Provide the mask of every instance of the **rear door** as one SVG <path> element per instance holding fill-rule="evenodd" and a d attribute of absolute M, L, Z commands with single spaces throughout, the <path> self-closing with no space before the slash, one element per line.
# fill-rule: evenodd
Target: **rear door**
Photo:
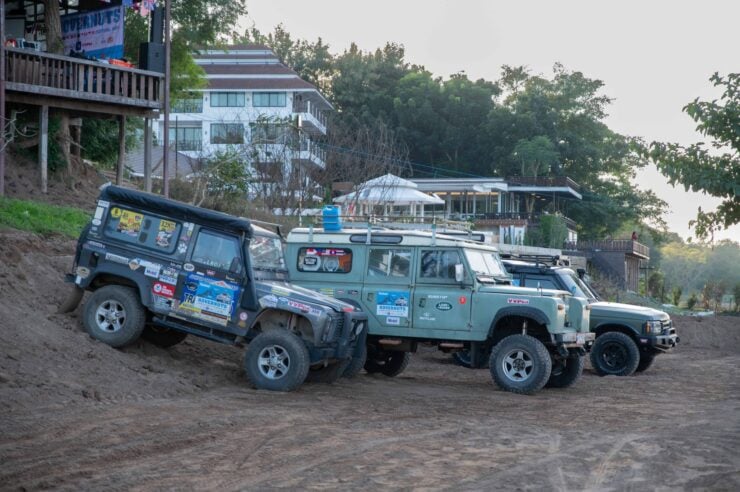
<path fill-rule="evenodd" d="M 184 265 L 178 281 L 177 296 L 177 312 L 191 319 L 225 326 L 238 323 L 235 317 L 236 309 L 240 300 L 245 273 L 245 264 L 239 237 L 200 227 L 196 231 L 193 245 L 188 255 L 188 261 Z"/>
<path fill-rule="evenodd" d="M 378 246 L 368 246 L 367 262 L 365 266 L 365 280 L 362 293 L 362 303 L 367 313 L 374 318 L 382 333 L 398 334 L 398 327 L 405 327 L 409 329 L 412 310 L 411 304 L 413 255 L 413 248 Z"/>

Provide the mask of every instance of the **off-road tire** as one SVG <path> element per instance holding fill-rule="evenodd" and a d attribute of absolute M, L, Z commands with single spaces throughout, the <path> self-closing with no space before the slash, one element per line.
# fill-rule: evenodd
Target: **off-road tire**
<path fill-rule="evenodd" d="M 470 369 L 477 369 L 486 368 L 488 365 L 488 357 L 482 354 L 478 361 L 479 363 L 474 367 L 471 362 L 470 350 L 466 349 L 461 351 L 455 352 L 451 355 L 456 365 Z"/>
<path fill-rule="evenodd" d="M 567 358 L 557 362 L 553 362 L 551 374 L 549 379 L 545 386 L 551 388 L 566 388 L 572 386 L 581 377 L 585 363 L 585 356 L 579 356 L 577 357 Z"/>
<path fill-rule="evenodd" d="M 657 354 L 651 353 L 641 353 L 639 362 L 635 372 L 643 372 L 649 368 L 652 364 Z"/>
<path fill-rule="evenodd" d="M 520 394 L 532 394 L 543 388 L 548 381 L 552 370 L 552 364 L 551 357 L 545 346 L 538 340 L 530 336 L 518 334 L 505 337 L 493 348 L 489 361 L 490 372 L 494 381 L 501 389 Z"/>
<path fill-rule="evenodd" d="M 308 350 L 302 340 L 295 335 L 285 330 L 275 329 L 257 335 L 249 344 L 245 352 L 244 367 L 248 378 L 255 388 L 276 391 L 290 391 L 301 385 L 306 380 L 310 361 Z M 282 365 L 282 369 L 271 367 L 270 363 L 279 361 Z M 272 368 L 272 376 L 269 375 Z M 271 356 L 277 357 L 273 360 Z"/>
<path fill-rule="evenodd" d="M 178 330 L 152 325 L 146 325 L 142 333 L 141 337 L 152 344 L 162 348 L 168 348 L 178 344 L 185 340 L 188 334 Z"/>
<path fill-rule="evenodd" d="M 350 379 L 354 378 L 358 375 L 365 365 L 367 360 L 367 349 L 364 342 L 361 347 L 357 347 L 354 355 L 345 368 L 343 373 L 343 377 Z"/>
<path fill-rule="evenodd" d="M 314 369 L 310 367 L 306 378 L 306 382 L 332 384 L 342 377 L 345 370 L 349 362 L 350 361 L 344 361 L 331 363 L 331 364 Z"/>
<path fill-rule="evenodd" d="M 394 377 L 402 373 L 407 367 L 410 361 L 411 356 L 409 352 L 391 351 L 382 351 L 373 353 L 368 347 L 368 352 L 367 359 L 364 365 L 365 370 L 370 374 L 379 373 L 389 377 Z"/>
<path fill-rule="evenodd" d="M 640 359 L 639 349 L 633 340 L 627 335 L 620 332 L 607 332 L 597 337 L 590 354 L 591 365 L 595 372 L 600 376 L 612 375 L 619 376 L 628 376 L 634 373 L 638 366 Z"/>
<path fill-rule="evenodd" d="M 123 347 L 136 341 L 140 337 L 145 326 L 146 318 L 146 312 L 140 301 L 137 291 L 131 288 L 118 285 L 109 285 L 94 291 L 85 303 L 83 315 L 83 324 L 88 333 L 94 338 L 111 346 L 117 348 Z"/>

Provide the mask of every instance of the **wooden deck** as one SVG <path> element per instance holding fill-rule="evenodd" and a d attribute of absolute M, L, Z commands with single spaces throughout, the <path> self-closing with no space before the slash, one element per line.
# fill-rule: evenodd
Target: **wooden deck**
<path fill-rule="evenodd" d="M 71 57 L 51 54 L 26 49 L 6 48 L 6 85 L 7 101 L 13 102 L 62 108 L 83 113 L 96 113 L 150 117 L 156 117 L 163 106 L 164 75 L 160 73 L 129 68 Z"/>

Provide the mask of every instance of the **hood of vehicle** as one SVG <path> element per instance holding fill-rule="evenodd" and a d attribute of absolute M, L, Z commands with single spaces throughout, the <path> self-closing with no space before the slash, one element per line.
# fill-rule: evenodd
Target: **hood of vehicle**
<path fill-rule="evenodd" d="M 569 292 L 562 290 L 544 289 L 540 289 L 529 287 L 524 287 L 505 285 L 493 285 L 485 284 L 480 287 L 478 291 L 482 293 L 491 293 L 528 296 L 533 297 L 559 297 L 564 299 L 572 296 Z"/>
<path fill-rule="evenodd" d="M 257 281 L 256 286 L 258 300 L 264 296 L 274 296 L 277 298 L 283 297 L 295 301 L 307 303 L 317 306 L 324 306 L 329 307 L 336 311 L 341 312 L 347 308 L 353 308 L 353 306 L 344 302 L 309 289 L 304 288 L 290 283 L 278 281 Z"/>
<path fill-rule="evenodd" d="M 665 320 L 670 318 L 668 314 L 662 311 L 647 307 L 619 303 L 605 302 L 595 302 L 591 304 L 591 317 L 604 317 L 628 319 L 643 320 Z"/>

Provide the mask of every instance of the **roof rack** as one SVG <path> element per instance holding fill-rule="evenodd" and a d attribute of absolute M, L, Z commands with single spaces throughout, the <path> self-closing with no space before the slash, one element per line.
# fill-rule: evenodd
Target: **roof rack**
<path fill-rule="evenodd" d="M 502 253 L 500 257 L 510 259 L 516 259 L 533 262 L 537 265 L 548 266 L 570 266 L 570 260 L 566 258 L 563 258 L 559 255 L 535 255 L 516 253 Z"/>

